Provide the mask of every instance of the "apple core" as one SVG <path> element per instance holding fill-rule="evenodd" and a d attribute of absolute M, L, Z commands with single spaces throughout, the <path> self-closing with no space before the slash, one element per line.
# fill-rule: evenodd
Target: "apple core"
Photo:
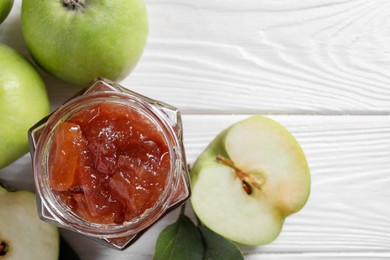
<path fill-rule="evenodd" d="M 258 171 L 257 170 L 256 175 L 252 175 L 242 171 L 242 170 L 238 169 L 231 160 L 226 158 L 219 154 L 216 156 L 216 160 L 234 170 L 237 176 L 242 182 L 242 186 L 245 191 L 249 196 L 253 193 L 253 189 L 260 191 L 262 186 L 265 181 L 263 174 Z"/>

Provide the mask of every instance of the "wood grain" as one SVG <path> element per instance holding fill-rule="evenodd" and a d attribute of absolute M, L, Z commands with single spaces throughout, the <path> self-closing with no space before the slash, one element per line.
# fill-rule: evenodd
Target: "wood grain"
<path fill-rule="evenodd" d="M 181 0 L 169 1 L 148 1 L 151 29 L 149 42 L 143 58 L 133 75 L 124 81 L 128 86 L 176 105 L 186 113 L 207 113 L 211 111 L 226 114 L 232 113 L 319 114 L 388 114 L 390 110 L 390 78 L 387 72 L 390 68 L 389 22 L 390 2 L 386 0 L 322 1 L 266 1 L 244 0 L 239 2 L 231 0 L 221 2 L 204 0 L 190 1 Z"/>
<path fill-rule="evenodd" d="M 308 202 L 303 210 L 287 219 L 280 237 L 270 245 L 255 248 L 241 247 L 249 259 L 276 259 L 276 257 L 288 258 L 321 256 L 325 259 L 383 259 L 390 256 L 390 188 L 390 117 L 386 116 L 271 116 L 288 128 L 301 144 L 306 154 L 311 169 L 312 183 L 312 191 Z M 114 256 L 119 259 L 131 256 L 141 259 L 149 259 L 153 253 L 155 241 L 161 229 L 176 219 L 177 214 L 177 210 L 165 218 L 143 236 L 134 246 L 123 252 L 116 252 L 99 245 L 95 242 L 64 231 L 65 236 L 83 259 L 108 259 Z M 196 158 L 218 132 L 233 123 L 247 117 L 246 115 L 183 115 L 185 146 L 189 163 L 193 163 Z M 0 171 L 0 179 L 9 183 L 26 187 L 29 182 L 32 186 L 32 170 L 25 168 L 24 173 L 17 176 L 7 168 Z M 26 156 L 16 163 L 22 168 L 27 166 L 29 158 Z M 192 216 L 192 211 L 188 210 L 188 215 Z M 15 180 L 25 180 L 20 183 Z"/>
<path fill-rule="evenodd" d="M 135 71 L 121 82 L 127 87 L 144 94 L 170 103 L 180 108 L 185 113 L 195 114 L 216 113 L 228 114 L 233 113 L 314 114 L 390 114 L 390 80 L 388 72 L 390 68 L 389 22 L 390 2 L 386 0 L 363 0 L 267 1 L 245 0 L 239 2 L 231 0 L 217 1 L 198 0 L 189 2 L 184 0 L 147 0 L 150 25 L 149 41 L 143 56 Z M 20 1 L 16 1 L 11 16 L 0 26 L 0 41 L 9 44 L 27 56 L 29 55 L 24 43 L 20 23 Z M 77 87 L 55 79 L 41 71 L 48 84 L 50 96 L 55 104 L 63 102 L 59 93 L 70 97 Z"/>
<path fill-rule="evenodd" d="M 312 192 L 306 207 L 300 212 L 288 218 L 280 237 L 270 245 L 255 248 L 241 247 L 247 259 L 286 259 L 291 260 L 304 259 L 381 260 L 390 258 L 390 76 L 390 0 L 224 0 L 146 0 L 149 12 L 150 30 L 148 45 L 140 62 L 132 74 L 121 82 L 124 86 L 151 97 L 177 106 L 183 113 L 185 144 L 188 160 L 191 164 L 217 133 L 229 125 L 252 114 L 268 115 L 285 125 L 297 138 L 306 153 L 312 173 Z M 174 220 L 179 212 L 175 211 L 162 220 L 129 249 L 122 252 L 111 250 L 88 239 L 67 231 L 61 231 L 83 260 L 124 259 L 151 259 L 155 241 L 161 229 Z M 20 22 L 21 0 L 15 0 L 11 15 L 0 27 L 0 41 L 15 48 L 31 60 L 23 39 Z M 19 189 L 34 189 L 30 159 L 28 154 L 7 168 L 0 170 L 0 181 Z M 53 110 L 81 88 L 61 81 L 39 70 L 47 85 Z M 193 215 L 189 208 L 186 213 Z"/>

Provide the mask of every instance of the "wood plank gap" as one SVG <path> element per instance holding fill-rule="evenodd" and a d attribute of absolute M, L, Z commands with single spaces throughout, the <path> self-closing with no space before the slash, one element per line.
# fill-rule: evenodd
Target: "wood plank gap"
<path fill-rule="evenodd" d="M 245 256 L 251 256 L 256 255 L 256 256 L 260 255 L 269 256 L 275 255 L 276 256 L 292 256 L 313 257 L 325 256 L 330 257 L 373 257 L 371 256 L 380 257 L 390 257 L 390 251 L 384 251 L 380 252 L 376 251 L 348 252 L 341 252 L 343 251 L 337 252 L 317 251 L 315 252 L 261 252 L 251 253 L 249 252 L 245 253 Z"/>
<path fill-rule="evenodd" d="M 344 111 L 340 112 L 328 111 L 306 111 L 287 113 L 283 111 L 260 111 L 255 110 L 251 111 L 252 110 L 244 111 L 235 111 L 234 113 L 230 111 L 208 110 L 198 110 L 200 111 L 193 110 L 189 111 L 185 109 L 181 110 L 179 107 L 179 109 L 182 115 L 211 116 L 243 116 L 258 115 L 271 116 L 269 117 L 276 116 L 352 116 L 350 117 L 359 116 L 390 116 L 390 111 L 359 111 L 349 112 Z"/>

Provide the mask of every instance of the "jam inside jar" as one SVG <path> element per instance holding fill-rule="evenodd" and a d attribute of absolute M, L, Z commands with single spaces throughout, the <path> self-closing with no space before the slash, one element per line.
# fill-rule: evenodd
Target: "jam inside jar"
<path fill-rule="evenodd" d="M 176 108 L 142 96 L 105 79 L 97 79 L 93 83 L 29 130 L 29 134 L 35 181 L 41 218 L 57 225 L 86 235 L 114 248 L 123 249 L 136 240 L 139 236 L 164 215 L 187 201 L 190 195 L 189 179 L 182 139 L 180 114 Z"/>

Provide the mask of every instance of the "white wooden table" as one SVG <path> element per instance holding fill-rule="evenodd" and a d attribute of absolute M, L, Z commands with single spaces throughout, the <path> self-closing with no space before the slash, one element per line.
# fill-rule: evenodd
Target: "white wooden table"
<path fill-rule="evenodd" d="M 120 83 L 130 89 L 178 107 L 183 114 L 185 146 L 189 163 L 193 163 L 195 159 L 219 131 L 234 122 L 253 114 L 267 115 L 285 125 L 297 138 L 307 155 L 312 175 L 312 192 L 306 207 L 298 213 L 288 218 L 278 239 L 269 245 L 255 248 L 241 247 L 247 259 L 390 259 L 390 0 L 205 0 L 147 0 L 150 25 L 148 44 L 141 61 L 131 75 Z M 177 211 L 167 216 L 126 251 L 111 250 L 93 241 L 66 231 L 61 232 L 82 259 L 151 259 L 156 239 L 161 229 L 176 219 Z M 29 155 L 26 155 L 7 168 L 0 170 L 0 180 L 20 189 L 34 189 Z M 10 17 L 0 27 L 0 41 L 11 45 L 29 58 L 22 35 L 19 16 L 21 1 L 16 0 Z M 79 88 L 58 80 L 40 71 L 47 85 L 53 109 L 75 93 Z"/>

